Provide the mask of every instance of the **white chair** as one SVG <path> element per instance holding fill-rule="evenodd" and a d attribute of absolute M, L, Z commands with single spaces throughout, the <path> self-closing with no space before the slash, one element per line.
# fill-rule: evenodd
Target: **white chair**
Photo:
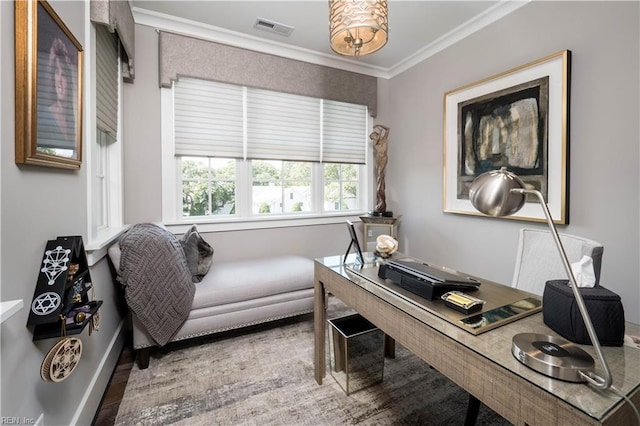
<path fill-rule="evenodd" d="M 524 228 L 520 232 L 518 249 L 514 274 L 511 286 L 542 296 L 546 281 L 556 279 L 568 279 L 567 275 L 557 248 L 550 231 Z M 597 286 L 599 282 L 603 251 L 603 246 L 598 242 L 584 238 L 567 234 L 559 234 L 570 264 L 579 261 L 584 254 L 593 258 L 593 265 Z"/>
<path fill-rule="evenodd" d="M 518 249 L 512 287 L 518 288 L 542 296 L 546 281 L 554 279 L 568 279 L 565 269 L 553 237 L 549 231 L 526 228 L 520 230 Z M 562 243 L 570 263 L 578 262 L 585 254 L 593 259 L 594 272 L 597 286 L 599 283 L 603 251 L 603 246 L 598 242 L 584 238 L 567 234 L 559 234 Z M 470 394 L 465 422 L 465 426 L 471 426 L 475 424 L 480 406 L 480 401 Z"/>

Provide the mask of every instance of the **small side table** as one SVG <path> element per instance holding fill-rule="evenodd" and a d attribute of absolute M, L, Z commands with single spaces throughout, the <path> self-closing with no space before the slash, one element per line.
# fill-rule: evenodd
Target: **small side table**
<path fill-rule="evenodd" d="M 364 215 L 359 217 L 363 223 L 364 245 L 364 250 L 368 252 L 374 252 L 376 248 L 376 238 L 380 235 L 389 235 L 397 239 L 397 221 L 400 217 L 389 217 Z"/>

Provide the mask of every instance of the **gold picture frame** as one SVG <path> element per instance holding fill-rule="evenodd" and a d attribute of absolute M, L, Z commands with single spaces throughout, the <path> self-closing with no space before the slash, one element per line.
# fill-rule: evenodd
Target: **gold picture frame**
<path fill-rule="evenodd" d="M 468 197 L 468 189 L 473 179 L 484 172 L 505 167 L 522 178 L 529 189 L 538 189 L 543 194 L 555 223 L 568 224 L 568 153 L 569 131 L 570 50 L 564 50 L 521 66 L 447 92 L 444 96 L 444 162 L 443 211 L 450 213 L 481 215 L 471 204 Z M 545 223 L 546 219 L 536 199 L 527 199 L 526 204 L 518 213 L 505 218 Z"/>
<path fill-rule="evenodd" d="M 82 137 L 83 50 L 81 45 L 49 4 L 42 0 L 15 1 L 15 80 L 16 124 L 15 157 L 16 164 L 29 164 L 79 170 L 82 162 Z"/>

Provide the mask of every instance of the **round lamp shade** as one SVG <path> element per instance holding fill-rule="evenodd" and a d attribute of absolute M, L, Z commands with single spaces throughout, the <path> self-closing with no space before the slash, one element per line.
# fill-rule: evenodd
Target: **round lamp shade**
<path fill-rule="evenodd" d="M 483 173 L 474 180 L 470 186 L 469 197 L 472 204 L 477 210 L 487 215 L 497 217 L 512 215 L 520 210 L 525 203 L 525 195 L 517 192 L 511 192 L 512 189 L 524 189 L 526 184 L 516 175 L 506 170 L 503 166 L 500 170 L 495 170 Z"/>
<path fill-rule="evenodd" d="M 339 54 L 347 56 L 362 56 L 370 54 L 379 50 L 388 42 L 387 0 L 330 0 L 329 4 L 330 12 L 329 22 L 330 28 L 330 42 L 332 50 Z"/>

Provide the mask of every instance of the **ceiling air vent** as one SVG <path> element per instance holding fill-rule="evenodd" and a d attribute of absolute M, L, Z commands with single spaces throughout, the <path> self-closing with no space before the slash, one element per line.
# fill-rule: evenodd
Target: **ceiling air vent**
<path fill-rule="evenodd" d="M 286 25 L 272 21 L 261 18 L 257 18 L 253 28 L 255 28 L 273 33 L 287 37 L 290 36 L 294 29 L 294 27 Z"/>

